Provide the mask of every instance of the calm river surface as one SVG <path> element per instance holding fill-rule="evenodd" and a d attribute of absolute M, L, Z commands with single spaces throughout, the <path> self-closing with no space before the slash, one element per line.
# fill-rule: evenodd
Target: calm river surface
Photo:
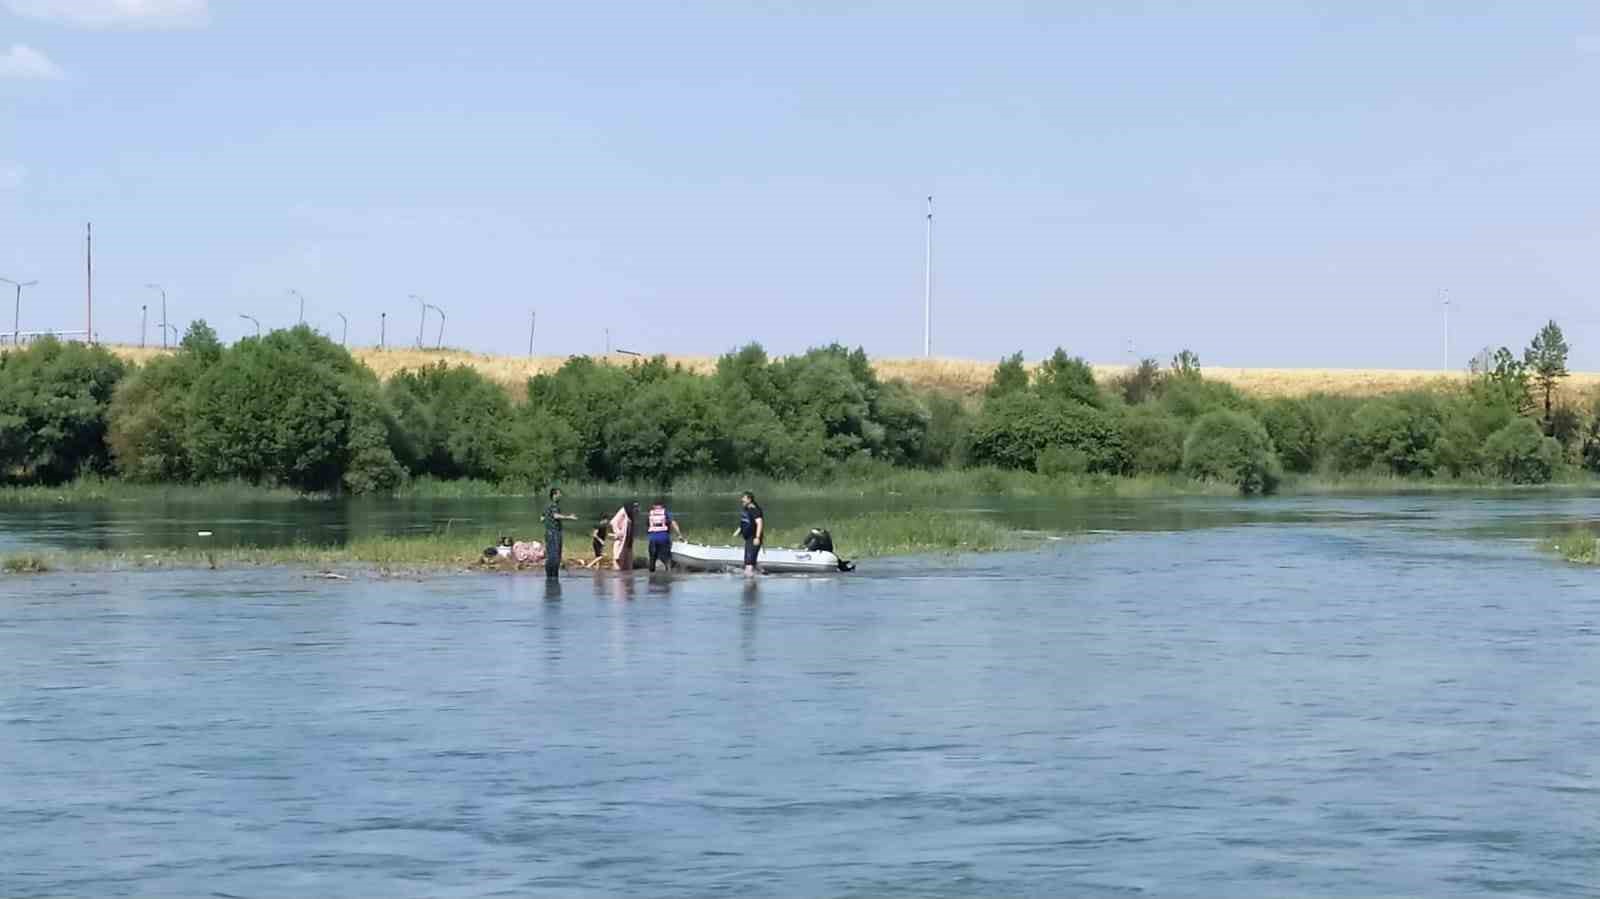
<path fill-rule="evenodd" d="M 539 577 L 458 574 L 418 580 L 319 581 L 299 571 L 157 572 L 0 577 L 0 895 L 329 896 L 415 895 L 870 896 L 893 895 L 1596 895 L 1600 884 L 1600 576 L 1539 555 L 1532 538 L 1600 517 L 1600 499 L 1552 494 L 1465 497 L 962 504 L 1018 523 L 1075 532 L 1033 553 L 872 563 L 847 579 L 569 576 L 552 587 Z M 114 508 L 0 510 L 0 546 L 167 544 L 208 525 L 224 540 L 270 540 L 431 527 L 442 519 L 533 515 L 521 504 L 395 504 L 351 510 L 281 504 L 241 510 Z M 824 505 L 769 502 L 768 511 L 792 523 L 826 522 Z M 685 514 L 727 515 L 720 504 Z"/>

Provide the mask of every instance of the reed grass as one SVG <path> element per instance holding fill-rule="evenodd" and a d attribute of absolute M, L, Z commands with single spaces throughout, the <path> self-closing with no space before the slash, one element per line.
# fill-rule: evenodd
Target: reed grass
<path fill-rule="evenodd" d="M 1600 539 L 1595 534 L 1584 531 L 1542 541 L 1540 545 L 1544 551 L 1555 554 L 1569 562 L 1586 565 L 1600 564 Z"/>

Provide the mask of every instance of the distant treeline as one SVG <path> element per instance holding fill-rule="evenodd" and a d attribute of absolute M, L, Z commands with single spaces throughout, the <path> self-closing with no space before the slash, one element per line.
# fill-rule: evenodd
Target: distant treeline
<path fill-rule="evenodd" d="M 553 374 L 534 376 L 517 397 L 469 367 L 440 365 L 402 372 L 384 382 L 338 345 L 302 326 L 223 346 L 205 322 L 196 322 L 176 352 L 133 369 L 102 348 L 44 340 L 0 357 L 0 481 L 54 484 L 89 474 L 156 483 L 250 482 L 316 492 L 387 493 L 416 478 L 489 480 L 532 487 L 568 480 L 669 484 L 690 474 L 757 475 L 807 482 L 892 468 L 998 467 L 1064 477 L 1179 475 L 1233 484 L 1245 493 L 1272 492 L 1284 472 L 1478 478 L 1537 484 L 1582 469 L 1600 472 L 1600 405 L 1556 405 L 1554 388 L 1566 374 L 1567 346 L 1556 323 L 1547 324 L 1520 358 L 1503 348 L 1464 386 L 1360 399 L 1334 395 L 1258 400 L 1202 375 L 1198 358 L 1186 350 L 1165 366 L 1150 358 L 1128 374 L 1098 384 L 1086 362 L 1060 350 L 1031 373 L 1019 354 L 1002 361 L 982 399 L 968 401 L 878 378 L 863 351 L 833 345 L 775 361 L 755 344 L 719 358 L 714 374 L 694 374 L 657 357 L 623 368 L 576 356 Z"/>

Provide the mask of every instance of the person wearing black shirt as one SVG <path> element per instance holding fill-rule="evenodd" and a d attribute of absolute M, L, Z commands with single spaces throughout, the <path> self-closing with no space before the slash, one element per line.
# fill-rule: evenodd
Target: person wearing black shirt
<path fill-rule="evenodd" d="M 741 515 L 737 535 L 744 540 L 744 572 L 748 577 L 757 574 L 757 564 L 760 550 L 763 544 L 765 535 L 764 513 L 752 493 L 746 492 L 741 495 Z"/>
<path fill-rule="evenodd" d="M 560 507 L 561 491 L 557 488 L 552 488 L 549 492 L 549 503 L 544 512 L 543 518 L 545 525 L 546 547 L 545 568 L 547 577 L 558 577 L 561 565 L 563 545 L 563 521 L 577 521 L 576 515 L 562 513 Z"/>

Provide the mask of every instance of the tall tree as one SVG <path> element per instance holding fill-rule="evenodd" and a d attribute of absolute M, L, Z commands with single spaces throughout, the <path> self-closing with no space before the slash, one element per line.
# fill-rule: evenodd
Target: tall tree
<path fill-rule="evenodd" d="M 1029 374 L 1024 362 L 1023 355 L 1020 351 L 1010 356 L 1003 358 L 998 365 L 985 392 L 988 398 L 995 398 L 1027 390 L 1029 382 Z"/>
<path fill-rule="evenodd" d="M 1544 418 L 1547 428 L 1552 419 L 1553 393 L 1560 381 L 1568 376 L 1567 361 L 1569 349 L 1561 329 L 1554 320 L 1550 320 L 1538 333 L 1524 353 L 1524 361 L 1544 397 Z"/>

